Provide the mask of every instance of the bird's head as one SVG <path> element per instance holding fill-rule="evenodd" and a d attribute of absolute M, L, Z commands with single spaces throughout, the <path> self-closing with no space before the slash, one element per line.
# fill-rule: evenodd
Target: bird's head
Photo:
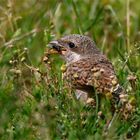
<path fill-rule="evenodd" d="M 63 56 L 67 63 L 68 62 L 74 62 L 82 58 L 88 57 L 92 55 L 100 53 L 101 52 L 97 49 L 95 44 L 89 37 L 81 35 L 75 34 L 71 34 L 73 35 L 68 35 L 61 38 L 57 40 L 53 41 L 52 40 L 49 44 L 51 45 L 52 49 L 53 49 L 59 53 L 59 54 Z"/>

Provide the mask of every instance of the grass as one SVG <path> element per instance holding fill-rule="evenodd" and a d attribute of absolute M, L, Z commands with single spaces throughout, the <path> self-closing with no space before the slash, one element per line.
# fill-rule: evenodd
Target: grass
<path fill-rule="evenodd" d="M 65 0 L 61 1 L 51 0 L 29 0 L 18 1 L 16 0 L 1 0 L 0 3 L 0 119 L 0 139 L 3 140 L 28 140 L 26 139 L 35 140 L 56 140 L 63 139 L 74 140 L 81 139 L 79 140 L 117 139 L 121 140 L 125 139 L 126 135 L 136 140 L 140 140 L 140 132 L 139 128 L 140 124 L 140 73 L 139 69 L 140 65 L 140 12 L 139 10 L 140 2 L 135 0 L 118 1 L 108 0 Z M 131 119 L 126 121 L 115 120 L 106 136 L 104 131 L 106 122 L 105 120 L 98 116 L 97 109 L 85 106 L 75 99 L 73 91 L 71 92 L 69 88 L 63 86 L 62 75 L 60 67 L 64 62 L 56 56 L 50 57 L 50 63 L 45 64 L 41 61 L 49 41 L 71 33 L 85 34 L 94 39 L 98 47 L 106 54 L 113 64 L 120 82 L 125 88 L 127 90 L 131 100 L 136 104 L 136 113 L 134 113 Z M 110 117 L 109 105 L 109 101 L 104 99 L 101 106 L 103 114 L 106 114 L 106 118 Z M 136 100 L 133 100 L 133 95 Z"/>

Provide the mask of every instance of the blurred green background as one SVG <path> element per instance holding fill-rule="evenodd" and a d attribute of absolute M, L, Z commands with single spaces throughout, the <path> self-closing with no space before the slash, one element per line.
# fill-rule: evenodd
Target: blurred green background
<path fill-rule="evenodd" d="M 126 135 L 129 137 L 133 135 L 133 139 L 140 139 L 139 129 L 140 99 L 140 55 L 140 1 L 136 0 L 52 0 L 0 0 L 0 139 L 3 140 L 43 140 L 66 139 L 73 140 L 114 139 L 125 139 Z M 135 113 L 130 121 L 117 121 L 112 127 L 107 136 L 104 136 L 104 128 L 106 121 L 98 119 L 97 112 L 92 108 L 88 108 L 83 105 L 72 96 L 68 94 L 69 89 L 63 88 L 63 83 L 61 79 L 60 65 L 62 64 L 62 60 L 55 56 L 50 60 L 54 63 L 49 63 L 45 65 L 42 61 L 47 45 L 50 40 L 58 38 L 68 34 L 82 34 L 90 36 L 96 43 L 99 48 L 106 54 L 113 64 L 121 84 L 125 87 L 129 94 L 135 96 L 136 100 L 135 101 L 137 113 Z M 104 113 L 109 115 L 108 105 L 108 101 L 104 100 L 102 103 Z"/>

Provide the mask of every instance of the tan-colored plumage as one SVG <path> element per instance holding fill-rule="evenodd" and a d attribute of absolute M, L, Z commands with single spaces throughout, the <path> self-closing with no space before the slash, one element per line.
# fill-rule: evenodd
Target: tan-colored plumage
<path fill-rule="evenodd" d="M 95 55 L 94 57 L 90 58 L 91 57 L 84 59 L 86 58 L 84 58 L 80 60 L 75 62 L 68 65 L 65 73 L 64 74 L 65 77 L 69 80 L 70 80 L 71 84 L 76 88 L 81 89 L 85 88 L 85 86 L 94 86 L 98 92 L 103 93 L 101 94 L 105 94 L 108 92 L 112 92 L 112 88 L 118 83 L 117 80 L 116 76 L 111 63 L 103 56 Z M 113 80 L 116 80 L 116 82 L 114 85 Z"/>

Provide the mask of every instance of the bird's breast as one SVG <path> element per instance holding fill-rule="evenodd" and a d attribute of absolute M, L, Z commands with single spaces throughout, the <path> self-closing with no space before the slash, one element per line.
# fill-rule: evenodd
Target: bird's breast
<path fill-rule="evenodd" d="M 64 74 L 64 79 L 65 79 L 75 88 L 85 88 L 86 86 L 90 86 L 94 87 L 97 91 L 104 94 L 108 93 L 112 93 L 114 89 L 118 83 L 114 70 L 111 63 L 103 59 L 104 60 L 100 59 L 94 60 L 96 59 L 92 59 L 88 58 L 90 59 L 83 59 L 75 62 L 68 65 Z"/>

